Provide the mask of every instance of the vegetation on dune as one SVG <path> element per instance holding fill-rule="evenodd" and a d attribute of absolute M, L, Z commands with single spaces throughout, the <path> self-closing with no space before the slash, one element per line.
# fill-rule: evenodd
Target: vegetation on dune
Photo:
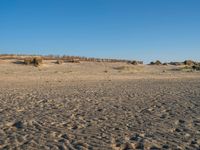
<path fill-rule="evenodd" d="M 134 60 L 132 61 L 128 61 L 128 64 L 136 65 L 143 64 L 143 61 L 138 61 Z"/>
<path fill-rule="evenodd" d="M 131 64 L 134 65 L 138 65 L 138 62 L 136 61 L 132 61 Z"/>
<path fill-rule="evenodd" d="M 154 62 L 150 62 L 150 65 L 162 65 L 161 61 L 157 60 Z"/>
<path fill-rule="evenodd" d="M 194 65 L 191 67 L 195 70 L 200 71 L 200 62 L 199 64 Z"/>
<path fill-rule="evenodd" d="M 196 64 L 197 63 L 191 60 L 185 60 L 183 63 L 186 65 L 191 66 Z"/>
<path fill-rule="evenodd" d="M 164 66 L 167 66 L 169 64 L 167 63 L 163 63 Z"/>

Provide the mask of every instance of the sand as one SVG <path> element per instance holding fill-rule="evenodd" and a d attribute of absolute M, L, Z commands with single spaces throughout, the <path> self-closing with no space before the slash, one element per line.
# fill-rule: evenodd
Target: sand
<path fill-rule="evenodd" d="M 143 65 L 135 66 L 123 63 L 112 63 L 90 62 L 55 64 L 54 61 L 47 61 L 40 67 L 27 66 L 16 62 L 16 60 L 1 60 L 0 69 L 0 149 L 55 149 L 85 150 L 90 149 L 107 150 L 150 149 L 154 150 L 159 149 L 183 149 L 196 150 L 200 149 L 200 72 L 195 72 L 188 70 L 183 70 L 176 66 L 155 66 Z"/>

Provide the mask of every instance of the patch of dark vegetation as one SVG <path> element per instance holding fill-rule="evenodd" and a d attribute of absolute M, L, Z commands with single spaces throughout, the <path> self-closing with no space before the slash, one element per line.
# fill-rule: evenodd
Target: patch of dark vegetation
<path fill-rule="evenodd" d="M 191 66 L 198 65 L 198 62 L 196 62 L 192 60 L 186 60 L 183 62 L 174 62 L 164 63 L 163 65 L 169 64 L 170 65 L 179 66 L 183 66 L 183 65 L 187 66 Z"/>
<path fill-rule="evenodd" d="M 174 71 L 182 71 L 187 72 L 200 71 L 200 63 L 196 63 L 193 65 L 185 65 L 181 67 L 172 69 Z"/>
<path fill-rule="evenodd" d="M 134 65 L 138 65 L 138 62 L 136 61 L 132 61 L 131 64 Z"/>
<path fill-rule="evenodd" d="M 193 69 L 199 71 L 200 71 L 200 63 L 198 64 L 196 64 L 192 66 Z"/>
<path fill-rule="evenodd" d="M 167 63 L 163 63 L 163 65 L 167 66 L 169 64 Z"/>
<path fill-rule="evenodd" d="M 129 64 L 136 65 L 143 64 L 143 61 L 138 61 L 135 60 L 131 61 L 126 62 Z"/>
<path fill-rule="evenodd" d="M 162 65 L 161 61 L 157 60 L 154 62 L 150 62 L 150 65 Z"/>

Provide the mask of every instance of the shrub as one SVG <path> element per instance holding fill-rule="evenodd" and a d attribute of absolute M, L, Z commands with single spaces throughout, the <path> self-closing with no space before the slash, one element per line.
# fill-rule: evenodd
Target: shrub
<path fill-rule="evenodd" d="M 156 63 L 152 61 L 151 63 L 150 61 L 150 65 L 154 65 Z"/>
<path fill-rule="evenodd" d="M 186 65 L 191 66 L 195 64 L 195 62 L 191 60 L 185 60 L 184 63 Z"/>
<path fill-rule="evenodd" d="M 191 67 L 195 70 L 196 70 L 200 71 L 200 63 L 195 65 L 194 65 Z"/>
<path fill-rule="evenodd" d="M 155 63 L 155 65 L 161 65 L 162 64 L 158 59 Z"/>
<path fill-rule="evenodd" d="M 135 60 L 131 61 L 127 61 L 128 64 L 130 64 L 134 65 L 143 64 L 143 61 L 138 61 Z"/>
<path fill-rule="evenodd" d="M 163 65 L 166 65 L 164 66 L 169 65 L 167 63 L 163 63 Z"/>
<path fill-rule="evenodd" d="M 138 65 L 138 62 L 136 61 L 132 61 L 131 64 L 134 65 Z"/>
<path fill-rule="evenodd" d="M 158 60 L 155 62 L 150 62 L 150 65 L 161 65 L 162 63 Z"/>

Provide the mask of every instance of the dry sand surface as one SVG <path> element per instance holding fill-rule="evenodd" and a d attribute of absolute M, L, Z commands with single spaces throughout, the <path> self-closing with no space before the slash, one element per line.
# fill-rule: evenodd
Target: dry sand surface
<path fill-rule="evenodd" d="M 187 70 L 182 70 L 176 66 L 155 66 L 143 65 L 135 66 L 123 63 L 114 63 L 90 62 L 55 64 L 54 61 L 45 61 L 41 67 L 26 66 L 14 60 L 0 60 L 0 149 L 20 149 L 29 150 L 33 149 L 74 150 L 85 150 L 89 149 L 108 150 L 114 150 L 149 149 L 153 150 L 162 149 L 181 149 L 196 150 L 200 149 L 200 72 L 191 72 Z"/>

